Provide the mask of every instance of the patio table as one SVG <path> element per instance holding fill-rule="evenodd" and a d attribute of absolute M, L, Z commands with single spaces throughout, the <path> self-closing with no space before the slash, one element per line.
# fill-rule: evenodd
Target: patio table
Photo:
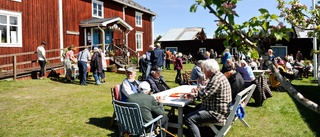
<path fill-rule="evenodd" d="M 188 93 L 190 93 L 193 88 L 196 88 L 196 86 L 192 85 L 183 85 L 163 91 L 152 95 L 155 97 L 158 96 L 162 96 L 164 100 L 163 100 L 162 104 L 167 106 L 174 107 L 178 108 L 178 123 L 173 123 L 169 122 L 169 127 L 177 128 L 178 130 L 178 137 L 182 137 L 183 135 L 183 107 L 191 103 L 192 102 L 191 100 L 178 97 L 170 97 L 170 95 L 174 93 L 178 93 L 182 95 Z"/>

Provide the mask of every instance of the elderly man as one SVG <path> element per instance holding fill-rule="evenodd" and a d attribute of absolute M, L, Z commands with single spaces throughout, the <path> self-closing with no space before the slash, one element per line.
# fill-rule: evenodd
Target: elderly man
<path fill-rule="evenodd" d="M 207 78 L 209 78 L 209 82 L 204 89 L 193 89 L 191 93 L 186 96 L 189 98 L 197 97 L 202 99 L 202 104 L 201 108 L 186 115 L 185 118 L 185 122 L 189 129 L 189 130 L 194 137 L 201 137 L 200 132 L 197 124 L 206 123 L 211 122 L 209 123 L 225 122 L 230 112 L 230 108 L 232 101 L 231 88 L 227 78 L 219 70 L 219 66 L 217 62 L 213 59 L 209 59 L 202 62 L 202 68 L 204 69 L 204 73 Z"/>
<path fill-rule="evenodd" d="M 163 117 L 161 121 L 162 127 L 166 129 L 168 128 L 168 117 L 165 112 L 162 104 L 163 98 L 161 97 L 157 97 L 157 101 L 153 96 L 150 96 L 150 92 L 151 90 L 150 86 L 148 82 L 145 81 L 140 83 L 139 88 L 138 87 L 139 93 L 137 94 L 133 94 L 128 96 L 128 102 L 132 102 L 136 103 L 140 106 L 141 112 L 143 118 L 143 122 L 146 123 L 147 123 L 154 119 L 154 117 L 156 117 L 160 115 L 163 115 Z M 164 137 L 166 136 L 166 132 L 162 132 L 162 136 Z"/>
<path fill-rule="evenodd" d="M 165 79 L 161 76 L 160 72 L 161 74 L 161 68 L 157 66 L 153 66 L 155 67 L 152 67 L 151 72 L 147 79 L 147 81 L 151 86 L 152 91 L 155 93 L 156 93 L 166 90 L 171 88 L 166 84 Z"/>
<path fill-rule="evenodd" d="M 189 78 L 193 81 L 197 81 L 197 83 L 193 82 L 190 84 L 194 85 L 197 85 L 199 82 L 199 84 L 203 84 L 204 77 L 204 73 L 203 75 L 201 65 L 203 61 L 204 60 L 200 60 L 196 62 L 194 67 L 193 68 L 191 72 L 191 77 Z"/>
<path fill-rule="evenodd" d="M 140 81 L 135 80 L 136 74 L 135 69 L 131 67 L 130 67 L 126 69 L 126 77 L 120 86 L 121 95 L 120 98 L 121 101 L 126 101 L 128 96 L 135 93 L 138 93 L 138 88 L 140 83 L 138 82 Z"/>

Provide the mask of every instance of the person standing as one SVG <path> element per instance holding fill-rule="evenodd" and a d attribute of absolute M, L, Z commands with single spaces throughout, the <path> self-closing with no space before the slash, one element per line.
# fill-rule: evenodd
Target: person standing
<path fill-rule="evenodd" d="M 38 62 L 40 66 L 40 70 L 39 79 L 43 79 L 43 77 L 45 74 L 45 65 L 47 61 L 46 56 L 45 48 L 44 47 L 46 46 L 46 42 L 44 41 L 40 43 L 42 44 L 41 45 L 37 47 Z"/>
<path fill-rule="evenodd" d="M 175 83 L 181 83 L 182 78 L 181 77 L 181 70 L 184 69 L 182 59 L 182 53 L 179 52 L 176 59 L 175 64 L 174 70 L 177 70 L 177 73 L 175 79 Z"/>
<path fill-rule="evenodd" d="M 274 61 L 275 57 L 273 54 L 273 50 L 271 49 L 269 49 L 268 52 L 268 56 L 270 61 Z"/>
<path fill-rule="evenodd" d="M 167 49 L 166 54 L 166 69 L 169 70 L 170 70 L 171 54 L 172 54 L 169 49 Z"/>
<path fill-rule="evenodd" d="M 68 51 L 66 53 L 64 61 L 65 67 L 66 68 L 66 72 L 65 76 L 67 80 L 67 82 L 72 82 L 72 60 L 75 60 L 74 53 L 74 45 L 70 45 L 72 46 L 68 46 Z"/>
<path fill-rule="evenodd" d="M 88 85 L 86 83 L 87 67 L 87 63 L 90 59 L 90 54 L 88 49 L 86 48 L 82 50 L 78 55 L 78 63 L 79 73 L 80 85 L 84 86 Z"/>
<path fill-rule="evenodd" d="M 163 50 L 162 51 L 161 46 L 159 42 L 158 44 L 157 42 L 156 47 L 151 53 L 151 57 L 150 58 L 152 65 L 153 66 L 157 66 L 161 68 L 165 67 L 163 66 L 164 62 L 164 55 L 165 57 Z"/>
<path fill-rule="evenodd" d="M 222 58 L 222 63 L 223 65 L 226 64 L 228 59 L 232 60 L 232 57 L 230 53 L 228 48 L 226 49 L 225 50 L 224 54 Z"/>
<path fill-rule="evenodd" d="M 95 81 L 95 85 L 99 85 L 101 84 L 100 80 L 100 76 L 102 72 L 102 64 L 101 55 L 98 48 L 96 46 L 94 49 L 94 52 L 91 58 L 91 60 L 90 64 L 91 68 L 90 71 L 94 73 L 93 74 Z"/>
<path fill-rule="evenodd" d="M 149 51 L 146 52 L 146 57 L 147 67 L 144 79 L 145 81 L 150 73 L 152 66 L 151 58 L 151 54 L 154 49 L 154 46 L 152 45 L 149 46 Z"/>
<path fill-rule="evenodd" d="M 102 66 L 101 79 L 101 83 L 105 83 L 106 81 L 105 70 L 106 72 L 107 67 L 106 58 L 105 57 L 105 53 L 101 50 L 103 49 L 99 49 L 100 55 L 101 53 Z"/>
<path fill-rule="evenodd" d="M 215 53 L 213 49 L 210 49 L 210 59 L 215 59 L 216 57 Z"/>
<path fill-rule="evenodd" d="M 185 115 L 185 123 L 191 133 L 192 136 L 196 137 L 200 137 L 200 131 L 197 125 L 203 123 L 221 123 L 225 122 L 230 112 L 230 108 L 232 101 L 232 96 L 231 87 L 227 78 L 220 72 L 220 68 L 218 63 L 213 59 L 209 59 L 202 62 L 202 67 L 204 71 L 205 76 L 209 79 L 208 83 L 205 88 L 196 89 L 192 89 L 191 93 L 187 94 L 187 98 L 190 99 L 196 97 L 202 100 L 201 108 L 196 107 L 189 113 Z"/>
<path fill-rule="evenodd" d="M 299 63 L 302 59 L 303 61 L 303 56 L 301 52 L 298 50 L 296 54 L 296 61 L 297 59 Z"/>

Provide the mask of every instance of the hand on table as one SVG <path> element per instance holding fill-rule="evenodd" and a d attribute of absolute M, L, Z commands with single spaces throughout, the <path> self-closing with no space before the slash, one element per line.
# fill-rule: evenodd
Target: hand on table
<path fill-rule="evenodd" d="M 163 101 L 163 97 L 161 96 L 156 96 L 157 101 L 160 103 L 164 102 Z"/>

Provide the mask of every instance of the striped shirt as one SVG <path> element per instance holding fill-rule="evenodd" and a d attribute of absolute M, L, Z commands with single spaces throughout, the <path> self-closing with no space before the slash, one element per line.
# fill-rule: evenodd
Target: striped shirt
<path fill-rule="evenodd" d="M 218 73 L 212 76 L 209 81 L 206 87 L 205 88 L 200 90 L 198 94 L 198 95 L 202 100 L 202 108 L 203 108 L 210 112 L 219 122 L 222 122 L 226 120 L 230 112 L 230 108 L 232 100 L 232 96 L 231 87 L 229 83 L 227 78 L 220 72 L 218 72 Z"/>

